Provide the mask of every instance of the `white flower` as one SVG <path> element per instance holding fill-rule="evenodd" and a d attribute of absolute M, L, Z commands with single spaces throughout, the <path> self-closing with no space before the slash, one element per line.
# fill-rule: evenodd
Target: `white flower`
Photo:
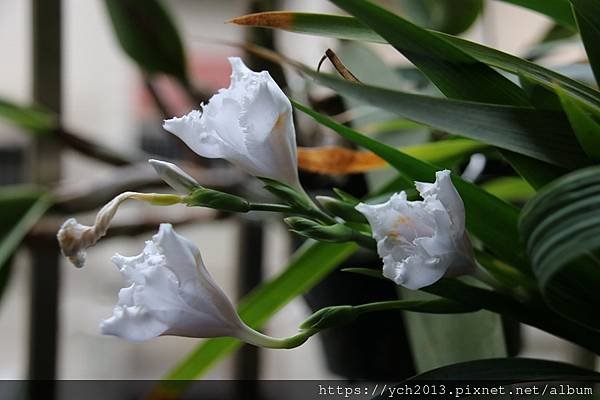
<path fill-rule="evenodd" d="M 233 306 L 224 293 L 214 281 L 204 265 L 198 248 L 192 243 L 175 232 L 170 224 L 161 224 L 158 232 L 145 246 L 141 254 L 131 257 L 125 257 L 117 254 L 112 259 L 119 269 L 128 286 L 120 290 L 117 304 L 111 317 L 101 323 L 101 333 L 117 336 L 132 341 L 144 341 L 160 335 L 173 335 L 189 337 L 203 337 L 236 336 L 246 330 L 245 324 L 240 320 Z"/>
<path fill-rule="evenodd" d="M 113 311 L 113 315 L 101 322 L 100 328 L 103 334 L 112 335 L 131 341 L 139 342 L 163 335 L 171 335 L 198 338 L 204 338 L 228 336 L 237 338 L 252 345 L 273 348 L 295 348 L 310 338 L 311 332 L 302 332 L 292 337 L 280 339 L 267 336 L 251 328 L 240 319 L 233 305 L 222 290 L 211 277 L 202 260 L 199 249 L 190 241 L 176 233 L 170 224 L 161 224 L 158 232 L 145 246 L 141 254 L 131 257 L 125 257 L 117 254 L 112 258 L 125 280 L 127 286 L 119 291 L 118 302 Z"/>
<path fill-rule="evenodd" d="M 229 59 L 232 69 L 231 80 L 229 88 L 221 90 L 211 98 L 208 104 L 202 106 L 202 110 L 195 110 L 180 118 L 169 119 L 164 122 L 164 129 L 174 134 L 184 141 L 193 151 L 204 157 L 225 159 L 255 176 L 271 178 L 300 189 L 297 168 L 297 154 L 291 104 L 289 100 L 273 80 L 267 71 L 255 72 L 246 67 L 240 58 L 233 57 Z"/>
<path fill-rule="evenodd" d="M 386 203 L 375 205 L 359 204 L 356 209 L 364 214 L 372 228 L 373 236 L 377 241 L 378 252 L 384 263 L 383 274 L 398 284 L 413 290 L 433 284 L 444 276 L 456 276 L 472 272 L 475 268 L 470 241 L 465 232 L 465 215 L 463 202 L 452 183 L 449 170 L 436 172 L 436 181 L 432 183 L 415 182 L 423 201 L 407 201 L 406 192 L 395 193 Z"/>

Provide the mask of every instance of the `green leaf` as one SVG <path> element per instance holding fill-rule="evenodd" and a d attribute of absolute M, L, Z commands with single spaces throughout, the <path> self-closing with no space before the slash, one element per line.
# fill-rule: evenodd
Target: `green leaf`
<path fill-rule="evenodd" d="M 548 28 L 539 40 L 537 46 L 550 45 L 546 48 L 549 49 L 553 47 L 557 44 L 564 41 L 566 39 L 572 38 L 573 36 L 577 34 L 577 30 L 573 27 L 569 28 L 559 24 L 554 24 Z M 536 53 L 540 55 L 540 56 L 546 53 L 545 51 L 537 51 Z M 527 54 L 531 54 L 531 50 L 529 50 Z"/>
<path fill-rule="evenodd" d="M 476 186 L 453 175 L 453 182 L 465 203 L 467 228 L 491 249 L 500 258 L 512 265 L 519 266 L 525 271 L 527 268 L 518 238 L 517 224 L 518 210 L 512 206 L 495 197 Z M 385 160 L 401 174 L 412 180 L 431 182 L 435 180 L 435 173 L 439 168 L 433 165 L 410 156 L 394 148 L 363 135 L 324 116 L 296 102 L 292 102 L 296 108 L 310 116 L 321 124 L 332 129 L 343 137 L 373 152 Z"/>
<path fill-rule="evenodd" d="M 421 26 L 442 31 L 452 34 L 460 34 L 470 28 L 477 19 L 483 8 L 483 0 L 400 0 L 398 7 L 404 17 Z"/>
<path fill-rule="evenodd" d="M 597 83 L 600 83 L 600 49 L 598 46 L 600 39 L 600 2 L 597 0 L 571 0 L 572 5 L 578 28 L 580 33 Z"/>
<path fill-rule="evenodd" d="M 142 69 L 149 73 L 164 73 L 173 76 L 182 82 L 187 83 L 186 60 L 184 49 L 180 36 L 172 19 L 159 0 L 104 0 L 109 13 L 112 24 L 120 45 L 128 56 L 132 58 Z"/>
<path fill-rule="evenodd" d="M 535 190 L 525 181 L 521 178 L 515 177 L 502 177 L 487 182 L 481 185 L 481 187 L 496 197 L 508 202 L 519 202 L 527 200 L 535 194 Z"/>
<path fill-rule="evenodd" d="M 0 296 L 8 278 L 11 257 L 14 253 L 29 230 L 43 215 L 51 205 L 49 198 L 45 195 L 39 189 L 30 187 L 5 187 L 0 190 L 0 218 L 3 222 L 0 226 Z"/>
<path fill-rule="evenodd" d="M 359 21 L 368 26 L 380 35 L 405 56 L 418 68 L 445 94 L 451 98 L 489 103 L 498 103 L 516 105 L 529 105 L 526 95 L 519 87 L 497 72 L 442 39 L 398 16 L 365 0 L 355 1 L 331 0 L 336 5 L 356 17 Z"/>
<path fill-rule="evenodd" d="M 404 314 L 414 360 L 418 371 L 426 371 L 448 364 L 476 359 L 506 356 L 505 344 L 501 320 L 497 314 L 485 311 L 480 311 L 469 314 L 433 315 L 410 313 Z M 403 298 L 414 301 L 431 297 L 425 293 L 402 290 Z M 472 299 L 471 306 L 478 306 L 477 299 Z M 468 306 L 470 303 L 461 303 Z"/>
<path fill-rule="evenodd" d="M 563 107 L 568 117 L 577 138 L 582 148 L 589 158 L 597 162 L 600 161 L 600 123 L 597 118 L 600 118 L 600 112 L 595 114 L 585 104 L 570 96 L 563 90 L 558 87 L 556 89 Z"/>
<path fill-rule="evenodd" d="M 345 268 L 340 271 L 344 272 L 353 273 L 365 276 L 367 277 L 385 280 L 388 279 L 384 277 L 381 270 L 377 270 L 370 268 L 351 267 L 349 268 Z"/>
<path fill-rule="evenodd" d="M 412 377 L 408 381 L 420 380 L 483 381 L 501 381 L 508 383 L 528 382 L 569 381 L 598 380 L 600 376 L 597 372 L 561 362 L 523 358 L 498 358 L 472 361 L 446 366 Z"/>
<path fill-rule="evenodd" d="M 520 223 L 521 236 L 526 242 L 527 251 L 544 297 L 550 307 L 566 318 L 600 331 L 600 321 L 596 315 L 600 305 L 600 239 L 600 215 L 598 207 L 600 203 L 600 167 L 596 166 L 574 172 L 550 184 L 526 205 L 521 214 Z"/>
<path fill-rule="evenodd" d="M 286 269 L 279 275 L 273 279 L 261 285 L 247 296 L 239 303 L 238 310 L 239 315 L 248 325 L 258 329 L 267 322 L 270 317 L 286 304 L 297 296 L 305 292 L 318 283 L 356 250 L 357 246 L 351 243 L 335 244 L 308 241 L 296 252 Z M 165 379 L 172 380 L 190 380 L 196 378 L 209 369 L 213 365 L 240 346 L 240 342 L 235 339 L 227 338 L 209 339 L 203 343 L 168 374 Z M 160 388 L 171 393 L 179 393 L 185 388 L 181 385 L 165 383 Z"/>
<path fill-rule="evenodd" d="M 530 105 L 526 94 L 516 85 L 487 65 L 444 38 L 410 23 L 395 15 L 366 1 L 358 1 L 348 2 L 334 1 L 337 5 L 358 17 L 360 21 L 343 21 L 349 23 L 349 27 L 343 28 L 343 35 L 359 34 L 364 36 L 365 32 L 361 30 L 361 22 L 370 27 L 383 37 L 412 62 L 445 94 L 450 98 L 514 105 Z M 503 155 L 523 177 L 536 187 L 540 187 L 564 173 L 549 167 L 549 161 L 539 162 L 518 156 L 511 151 L 525 154 L 520 150 L 504 148 Z M 234 23 L 276 27 L 289 30 L 296 21 L 295 15 L 288 13 L 278 14 L 246 16 L 233 20 Z M 325 28 L 312 25 L 308 30 L 324 32 L 327 36 L 340 27 L 329 25 Z M 319 17 L 321 24 L 327 18 Z M 573 138 L 561 132 L 568 140 Z M 528 130 L 531 134 L 536 135 L 535 130 Z M 504 120 L 515 123 L 521 120 Z M 307 13 L 301 19 L 307 20 Z M 328 16 L 331 19 L 340 18 Z M 463 133 L 463 136 L 472 137 Z"/>
<path fill-rule="evenodd" d="M 27 131 L 38 134 L 51 132 L 56 128 L 57 124 L 55 116 L 50 112 L 45 111 L 40 108 L 20 106 L 16 104 L 0 99 L 0 117 Z"/>
<path fill-rule="evenodd" d="M 365 102 L 443 131 L 463 136 L 534 158 L 551 164 L 571 169 L 589 164 L 587 157 L 579 145 L 564 114 L 550 111 L 444 99 L 396 91 L 344 81 L 324 74 L 318 74 L 311 71 L 303 71 L 314 77 L 318 82 L 346 95 L 359 99 Z"/>
<path fill-rule="evenodd" d="M 475 22 L 483 10 L 483 0 L 462 0 L 457 2 L 456 0 L 438 0 L 439 6 L 433 11 L 438 18 L 433 20 L 433 24 L 432 28 L 450 34 L 459 34 L 468 30 Z"/>
<path fill-rule="evenodd" d="M 436 164 L 441 164 L 448 165 L 461 160 L 475 152 L 484 150 L 489 147 L 487 144 L 471 140 L 457 138 L 455 139 L 442 140 L 416 145 L 401 147 L 400 149 L 410 156 Z"/>
<path fill-rule="evenodd" d="M 459 279 L 444 278 L 430 286 L 420 289 L 425 292 L 466 304 L 477 304 L 483 308 L 497 313 L 510 316 L 516 320 L 543 330 L 549 333 L 571 341 L 592 351 L 600 355 L 600 331 L 589 329 L 569 319 L 565 318 L 549 309 L 541 302 L 535 296 L 526 302 L 518 301 L 513 296 L 471 285 Z M 525 285 L 529 282 L 522 281 Z"/>
<path fill-rule="evenodd" d="M 538 12 L 551 18 L 558 23 L 564 26 L 574 29 L 577 28 L 571 10 L 569 0 L 501 0 L 501 1 L 523 7 Z"/>
<path fill-rule="evenodd" d="M 531 105 L 525 92 L 517 85 L 490 67 L 443 39 L 366 0 L 348 2 L 341 0 L 330 0 L 334 3 L 357 18 L 384 38 L 415 65 L 420 70 L 449 98 L 479 102 L 523 106 Z M 538 171 L 548 171 L 546 164 L 513 156 L 512 152 L 501 152 L 504 156 L 524 178 L 536 186 L 541 186 L 548 182 L 539 180 L 545 176 Z"/>
<path fill-rule="evenodd" d="M 285 12 L 270 12 L 235 18 L 232 22 L 242 25 L 281 29 L 293 32 L 351 40 L 368 41 L 380 43 L 388 43 L 385 39 L 353 17 L 335 15 Z M 600 110 L 600 93 L 593 89 L 577 81 L 536 64 L 520 58 L 483 45 L 450 35 L 432 31 L 431 33 L 447 41 L 464 52 L 484 63 L 517 75 L 525 76 L 542 84 L 552 90 L 557 84 L 570 94 Z"/>
<path fill-rule="evenodd" d="M 600 110 L 600 92 L 575 80 L 531 62 L 520 58 L 467 40 L 438 33 L 439 36 L 449 41 L 453 44 L 477 59 L 490 65 L 515 74 L 526 77 L 543 85 L 547 88 L 551 90 L 557 85 L 573 96 L 593 107 Z"/>

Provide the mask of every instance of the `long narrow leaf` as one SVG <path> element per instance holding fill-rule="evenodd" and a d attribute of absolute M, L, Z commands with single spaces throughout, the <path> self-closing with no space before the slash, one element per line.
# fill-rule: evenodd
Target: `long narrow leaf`
<path fill-rule="evenodd" d="M 413 24 L 401 17 L 373 4 L 366 0 L 330 0 L 335 4 L 357 18 L 384 38 L 394 47 L 405 56 L 431 80 L 443 93 L 452 98 L 465 100 L 516 105 L 529 105 L 528 98 L 521 88 L 485 64 L 480 62 L 444 40 Z"/>
<path fill-rule="evenodd" d="M 574 98 L 570 96 L 561 89 L 557 88 L 557 92 L 563 107 L 568 116 L 576 136 L 580 143 L 583 149 L 590 158 L 595 161 L 600 161 L 600 122 L 593 117 L 600 117 L 600 113 L 592 114 L 586 105 Z"/>
<path fill-rule="evenodd" d="M 10 259 L 31 227 L 39 220 L 51 205 L 49 198 L 37 189 L 33 188 L 20 188 L 7 187 L 0 190 L 0 214 L 2 217 L 2 223 L 0 226 L 0 282 L 0 295 L 1 297 L 3 287 L 7 280 L 10 266 Z"/>
<path fill-rule="evenodd" d="M 27 131 L 38 134 L 44 134 L 51 133 L 56 127 L 56 117 L 51 113 L 38 108 L 22 106 L 0 99 L 0 117 Z"/>
<path fill-rule="evenodd" d="M 395 91 L 366 85 L 361 85 L 341 80 L 327 75 L 304 70 L 317 81 L 343 94 L 440 130 L 463 136 L 521 154 L 555 165 L 571 169 L 590 164 L 587 157 L 576 140 L 566 116 L 560 112 L 469 102 L 438 98 Z"/>
<path fill-rule="evenodd" d="M 598 45 L 600 38 L 600 2 L 597 0 L 571 0 L 578 27 L 580 33 L 597 83 L 600 83 L 600 49 Z"/>
<path fill-rule="evenodd" d="M 269 12 L 244 16 L 234 19 L 231 22 L 241 25 L 280 29 L 292 32 L 350 40 L 369 41 L 379 43 L 388 43 L 385 39 L 353 17 L 335 15 L 287 12 Z M 438 32 L 430 31 L 432 33 L 444 39 L 476 59 L 489 65 L 515 74 L 525 76 L 542 84 L 551 89 L 557 84 L 570 94 L 589 104 L 600 109 L 600 92 L 593 89 L 579 82 L 529 61 L 471 41 Z"/>
<path fill-rule="evenodd" d="M 171 75 L 183 82 L 187 82 L 186 65 L 186 58 L 184 48 L 180 36 L 172 19 L 160 0 L 147 0 L 143 1 L 131 0 L 104 0 L 116 35 L 120 45 L 127 55 L 131 57 L 144 71 L 151 73 L 163 73 Z"/>

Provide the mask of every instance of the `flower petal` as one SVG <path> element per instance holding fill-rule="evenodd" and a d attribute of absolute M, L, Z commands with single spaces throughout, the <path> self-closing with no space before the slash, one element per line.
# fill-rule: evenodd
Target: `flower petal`
<path fill-rule="evenodd" d="M 151 241 L 147 241 L 141 254 L 131 257 L 117 255 L 112 258 L 129 286 L 120 290 L 118 303 L 114 310 L 113 315 L 102 323 L 102 332 L 137 341 L 144 340 L 160 335 L 173 335 L 195 337 L 235 336 L 244 329 L 244 324 L 239 318 L 232 304 L 211 277 L 202 262 L 199 250 L 195 245 L 175 232 L 170 224 L 161 224 L 158 234 L 154 235 Z"/>
<path fill-rule="evenodd" d="M 425 258 L 420 255 L 413 255 L 401 261 L 397 261 L 391 258 L 384 258 L 384 264 L 383 275 L 388 278 L 393 280 L 397 284 L 412 290 L 416 290 L 431 285 L 443 277 L 445 273 L 445 269 L 440 267 L 440 260 L 435 258 Z"/>
<path fill-rule="evenodd" d="M 405 192 L 394 194 L 387 202 L 376 205 L 359 204 L 355 209 L 364 214 L 372 228 L 373 237 L 377 240 L 377 250 L 384 263 L 383 274 L 398 284 L 414 290 L 430 285 L 444 276 L 457 276 L 472 272 L 474 265 L 470 242 L 464 231 L 464 206 L 460 197 L 452 184 L 449 171 L 438 171 L 435 184 L 416 182 L 417 188 L 423 197 L 423 201 L 408 201 Z"/>
<path fill-rule="evenodd" d="M 451 179 L 451 172 L 448 170 L 436 171 L 436 181 L 432 183 L 415 182 L 416 187 L 419 192 L 425 201 L 429 199 L 436 199 L 440 201 L 447 210 L 454 225 L 456 231 L 463 231 L 465 227 L 464 224 L 465 213 L 463 201 L 454 186 Z"/>
<path fill-rule="evenodd" d="M 289 100 L 266 71 L 258 72 L 250 71 L 239 58 L 230 58 L 232 73 L 229 88 L 221 90 L 211 98 L 201 111 L 193 111 L 186 116 L 165 121 L 164 128 L 182 139 L 193 151 L 202 156 L 212 158 L 223 158 L 253 175 L 277 180 L 301 189 L 298 179 L 295 131 L 293 125 L 291 104 Z"/>
<path fill-rule="evenodd" d="M 165 324 L 155 319 L 151 313 L 138 306 L 126 307 L 117 306 L 113 311 L 113 315 L 102 322 L 100 326 L 102 334 L 117 336 L 130 341 L 137 342 L 145 341 L 163 334 L 169 327 Z"/>

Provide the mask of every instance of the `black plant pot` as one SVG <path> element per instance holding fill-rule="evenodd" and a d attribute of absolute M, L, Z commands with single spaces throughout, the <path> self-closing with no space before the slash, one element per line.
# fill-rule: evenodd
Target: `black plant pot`
<path fill-rule="evenodd" d="M 332 372 L 348 379 L 383 380 L 399 380 L 414 375 L 415 369 L 405 327 L 402 311 L 387 311 L 383 312 L 365 314 L 351 324 L 326 330 L 321 333 L 327 364 Z M 332 305 L 354 305 L 372 302 L 398 299 L 394 283 L 337 270 L 305 294 L 304 298 L 313 311 Z M 340 269 L 352 266 L 368 267 L 381 269 L 380 261 L 372 252 L 360 251 L 346 261 Z"/>

